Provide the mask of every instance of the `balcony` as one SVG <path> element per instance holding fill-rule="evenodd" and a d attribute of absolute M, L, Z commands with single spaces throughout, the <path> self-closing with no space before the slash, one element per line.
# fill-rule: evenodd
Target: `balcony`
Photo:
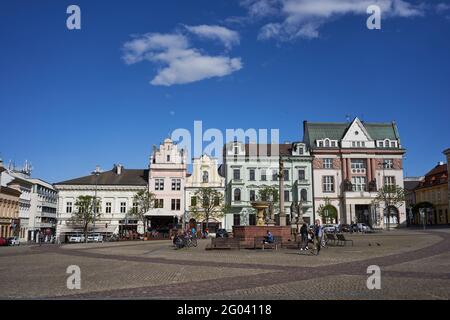
<path fill-rule="evenodd" d="M 37 223 L 37 226 L 35 227 L 44 228 L 54 228 L 56 227 L 56 223 L 42 222 L 41 223 Z"/>
<path fill-rule="evenodd" d="M 56 215 L 56 213 L 45 212 L 41 212 L 40 215 L 42 217 L 52 218 L 56 218 L 57 213 Z"/>
<path fill-rule="evenodd" d="M 242 179 L 233 179 L 232 181 L 231 179 L 231 184 L 234 185 L 244 185 L 244 180 Z"/>

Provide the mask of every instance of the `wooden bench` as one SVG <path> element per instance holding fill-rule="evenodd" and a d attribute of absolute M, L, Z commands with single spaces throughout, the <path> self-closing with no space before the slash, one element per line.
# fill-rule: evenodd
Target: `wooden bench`
<path fill-rule="evenodd" d="M 239 238 L 212 238 L 211 240 L 211 244 L 209 248 L 210 249 L 214 249 L 218 250 L 223 249 L 230 249 L 228 250 L 235 249 L 240 250 L 241 247 Z"/>
<path fill-rule="evenodd" d="M 278 246 L 281 245 L 282 241 L 282 238 L 277 236 L 273 238 L 275 239 L 274 240 L 273 243 L 269 243 L 265 242 L 266 237 L 255 237 L 254 242 L 254 249 L 256 249 L 260 247 L 263 251 L 264 250 L 267 248 L 271 248 L 277 250 L 278 250 Z"/>
<path fill-rule="evenodd" d="M 337 242 L 339 246 L 339 243 L 344 244 L 342 245 L 346 246 L 347 242 L 351 242 L 352 246 L 354 245 L 353 240 L 346 239 L 344 235 L 345 234 L 339 234 L 335 235 L 337 236 Z"/>

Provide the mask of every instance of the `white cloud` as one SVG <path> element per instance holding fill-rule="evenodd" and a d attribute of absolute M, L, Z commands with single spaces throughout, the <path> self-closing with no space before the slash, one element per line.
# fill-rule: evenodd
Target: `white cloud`
<path fill-rule="evenodd" d="M 450 4 L 444 3 L 440 3 L 436 5 L 436 9 L 437 13 L 442 13 L 448 10 L 450 10 Z"/>
<path fill-rule="evenodd" d="M 227 56 L 212 56 L 201 53 L 200 50 L 191 47 L 187 37 L 180 34 L 169 34 L 149 33 L 136 37 L 130 41 L 125 43 L 123 47 L 124 52 L 123 59 L 128 64 L 132 64 L 143 61 L 149 61 L 160 66 L 158 73 L 150 83 L 156 85 L 170 86 L 176 84 L 184 84 L 214 77 L 220 77 L 228 75 L 242 68 L 241 58 L 231 58 Z"/>
<path fill-rule="evenodd" d="M 234 45 L 238 45 L 240 42 L 240 38 L 237 32 L 221 26 L 213 25 L 201 25 L 197 26 L 184 26 L 188 31 L 201 37 L 206 39 L 219 40 L 229 49 Z"/>
<path fill-rule="evenodd" d="M 273 38 L 282 41 L 291 40 L 299 38 L 314 38 L 319 37 L 319 31 L 320 27 L 334 19 L 347 15 L 367 15 L 366 11 L 368 6 L 375 4 L 380 6 L 383 18 L 402 17 L 409 17 L 420 16 L 424 14 L 424 5 L 414 5 L 404 0 L 244 0 L 240 2 L 247 10 L 249 16 L 265 17 L 267 19 L 276 19 L 280 17 L 279 21 L 272 21 L 263 26 L 260 31 L 258 38 L 264 40 Z M 263 8 L 260 12 L 256 12 L 259 8 Z"/>

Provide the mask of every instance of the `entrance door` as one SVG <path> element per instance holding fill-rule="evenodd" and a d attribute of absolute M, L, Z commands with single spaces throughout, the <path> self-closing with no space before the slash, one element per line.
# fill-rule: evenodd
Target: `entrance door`
<path fill-rule="evenodd" d="M 370 209 L 369 205 L 355 205 L 355 211 L 358 224 L 359 223 L 364 223 L 368 225 L 370 225 Z"/>

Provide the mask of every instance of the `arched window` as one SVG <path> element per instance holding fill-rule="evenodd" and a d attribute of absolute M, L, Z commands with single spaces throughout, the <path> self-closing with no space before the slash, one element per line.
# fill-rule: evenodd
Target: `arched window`
<path fill-rule="evenodd" d="M 302 189 L 301 192 L 301 200 L 305 202 L 308 201 L 308 196 L 307 191 L 306 189 Z"/>
<path fill-rule="evenodd" d="M 330 140 L 329 139 L 325 139 L 325 147 L 330 147 Z"/>
<path fill-rule="evenodd" d="M 208 183 L 209 181 L 209 175 L 208 171 L 203 171 L 203 183 Z"/>
<path fill-rule="evenodd" d="M 241 201 L 241 190 L 239 189 L 235 189 L 234 192 L 234 201 Z"/>

